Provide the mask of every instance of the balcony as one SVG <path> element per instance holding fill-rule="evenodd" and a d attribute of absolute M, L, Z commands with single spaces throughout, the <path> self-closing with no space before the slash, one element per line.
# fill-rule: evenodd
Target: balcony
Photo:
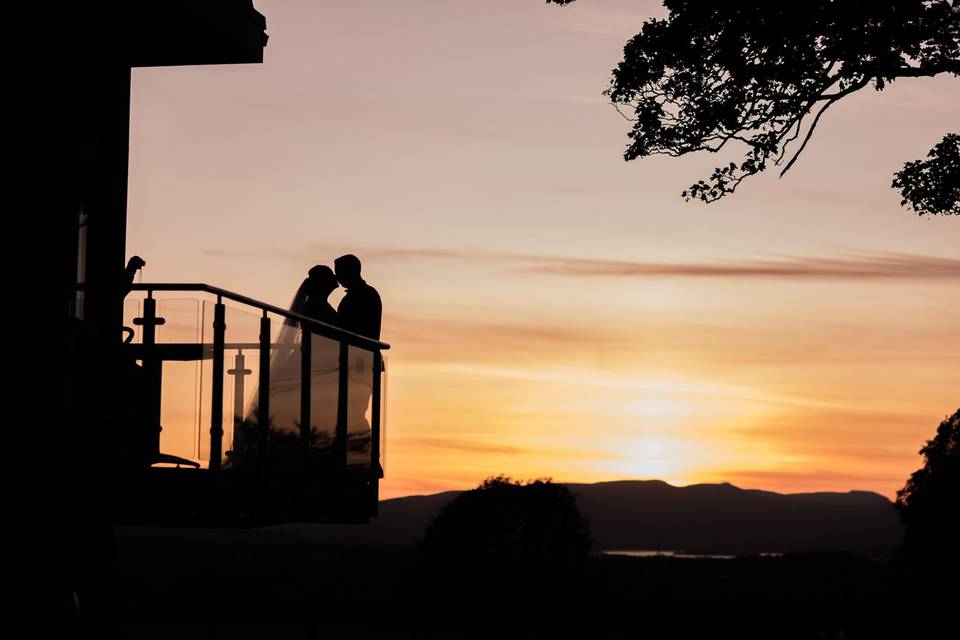
<path fill-rule="evenodd" d="M 378 488 L 385 466 L 386 363 L 383 353 L 390 345 L 220 289 L 201 284 L 136 284 L 123 305 L 126 358 L 137 363 L 146 446 L 149 450 L 145 495 L 141 505 L 126 516 L 127 523 L 191 526 L 260 526 L 285 522 L 366 522 L 377 513 Z"/>

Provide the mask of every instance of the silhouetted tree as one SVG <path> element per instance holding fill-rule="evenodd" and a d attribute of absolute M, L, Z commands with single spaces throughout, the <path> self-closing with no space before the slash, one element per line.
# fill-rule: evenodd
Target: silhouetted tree
<path fill-rule="evenodd" d="M 567 487 L 547 480 L 519 483 L 502 476 L 486 479 L 477 489 L 464 492 L 442 509 L 427 528 L 419 552 L 431 581 L 445 591 L 461 594 L 494 593 L 515 603 L 518 598 L 550 597 L 569 590 L 581 576 L 587 562 L 591 543 L 588 524 Z"/>
<path fill-rule="evenodd" d="M 928 160 L 919 160 L 905 164 L 904 169 L 896 174 L 892 186 L 900 190 L 903 197 L 900 205 L 908 205 L 919 214 L 947 212 L 960 216 L 960 134 L 948 134 L 928 154 Z"/>
<path fill-rule="evenodd" d="M 626 43 L 623 59 L 615 70 L 606 93 L 622 115 L 633 123 L 625 160 L 661 153 L 675 157 L 697 151 L 718 152 L 731 142 L 747 148 L 743 161 L 716 168 L 712 176 L 689 187 L 682 196 L 712 202 L 734 191 L 744 178 L 767 169 L 769 163 L 782 167 L 781 176 L 789 170 L 808 143 L 822 115 L 836 102 L 871 85 L 879 91 L 896 78 L 934 76 L 943 73 L 960 75 L 960 6 L 952 0 L 811 0 L 803 2 L 663 0 L 669 17 L 645 21 L 641 32 Z M 957 155 L 957 136 L 947 136 L 930 154 L 926 163 L 908 163 L 893 184 L 918 214 L 957 211 L 956 168 L 937 168 Z M 561 6 L 575 0 L 546 0 Z"/>
<path fill-rule="evenodd" d="M 939 565 L 943 560 L 960 556 L 960 408 L 955 413 L 941 422 L 933 439 L 928 441 L 920 451 L 924 458 L 923 467 L 914 472 L 897 495 L 896 506 L 906 527 L 904 550 L 909 558 L 922 561 L 932 560 Z"/>

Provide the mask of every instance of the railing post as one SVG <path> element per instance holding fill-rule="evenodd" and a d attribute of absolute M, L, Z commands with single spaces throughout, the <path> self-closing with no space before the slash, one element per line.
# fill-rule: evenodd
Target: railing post
<path fill-rule="evenodd" d="M 309 326 L 304 326 L 301 322 L 301 355 L 300 432 L 303 450 L 304 507 L 306 507 L 311 491 L 311 452 L 312 440 L 311 427 L 311 395 L 312 347 L 312 331 Z"/>
<path fill-rule="evenodd" d="M 223 424 L 224 362 L 225 340 L 225 306 L 222 302 L 222 298 L 218 297 L 214 313 L 214 334 L 212 378 L 211 420 L 210 437 L 210 452 L 209 469 L 213 472 L 218 472 L 221 468 Z"/>
<path fill-rule="evenodd" d="M 244 410 L 243 405 L 245 394 L 245 377 L 252 374 L 252 370 L 246 368 L 245 363 L 245 357 L 241 349 L 237 349 L 234 360 L 234 367 L 226 372 L 234 377 L 234 421 L 233 442 L 231 446 L 232 451 L 236 451 L 238 447 L 238 437 L 242 437 L 242 430 L 244 419 Z"/>
<path fill-rule="evenodd" d="M 381 417 L 381 377 L 383 369 L 382 353 L 376 349 L 373 353 L 373 370 L 371 416 L 371 452 L 370 471 L 371 493 L 370 516 L 378 516 L 379 492 L 379 480 L 382 476 L 383 470 L 380 463 Z"/>
<path fill-rule="evenodd" d="M 337 479 L 337 500 L 343 512 L 346 512 L 347 498 L 346 492 L 347 488 L 348 422 L 348 407 L 349 397 L 348 393 L 349 375 L 349 346 L 346 341 L 340 342 L 339 365 L 338 396 L 336 434 L 336 445 Z"/>
<path fill-rule="evenodd" d="M 155 357 L 156 327 L 165 323 L 164 319 L 157 316 L 157 302 L 152 296 L 153 292 L 148 290 L 148 295 L 143 301 L 143 317 L 133 319 L 134 324 L 142 327 L 141 334 L 141 342 L 143 350 L 144 391 L 146 400 L 146 418 L 149 422 L 147 427 L 150 431 L 148 444 L 149 450 L 144 452 L 147 467 L 156 459 L 160 452 L 161 414 L 161 372 L 162 362 Z"/>
<path fill-rule="evenodd" d="M 269 438 L 270 400 L 271 321 L 265 309 L 260 321 L 259 372 L 259 385 L 257 418 L 258 422 L 258 439 L 259 443 L 258 460 L 258 476 L 260 483 L 261 508 L 266 508 L 267 493 L 268 489 L 270 445 Z"/>

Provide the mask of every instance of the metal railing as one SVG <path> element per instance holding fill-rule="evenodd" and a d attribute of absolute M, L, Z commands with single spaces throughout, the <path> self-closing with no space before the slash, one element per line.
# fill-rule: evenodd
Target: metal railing
<path fill-rule="evenodd" d="M 224 473 L 223 457 L 225 374 L 234 376 L 234 413 L 242 411 L 243 377 L 253 373 L 247 368 L 243 349 L 259 353 L 259 386 L 256 404 L 257 473 L 260 499 L 266 501 L 270 474 L 271 418 L 271 356 L 277 344 L 272 341 L 272 315 L 284 318 L 284 324 L 298 324 L 303 336 L 300 342 L 300 378 L 299 437 L 303 445 L 302 470 L 303 486 L 307 496 L 313 484 L 312 461 L 311 409 L 313 405 L 311 375 L 313 335 L 339 343 L 335 436 L 332 447 L 336 466 L 335 481 L 344 485 L 334 489 L 334 495 L 346 496 L 348 464 L 348 414 L 351 410 L 349 349 L 358 349 L 372 355 L 370 405 L 369 514 L 376 514 L 378 479 L 382 477 L 381 456 L 381 422 L 383 415 L 382 398 L 385 369 L 382 351 L 389 349 L 389 344 L 226 290 L 199 283 L 155 283 L 133 285 L 131 291 L 144 292 L 141 314 L 133 321 L 140 329 L 140 342 L 126 345 L 134 357 L 143 363 L 148 413 L 156 431 L 157 460 L 163 462 L 176 457 L 159 455 L 161 422 L 162 365 L 164 361 L 212 360 L 208 469 L 216 485 L 216 478 Z M 157 328 L 166 322 L 157 313 L 156 292 L 188 293 L 213 297 L 212 342 L 158 343 Z M 227 308 L 224 301 L 231 301 L 260 313 L 258 341 L 227 342 Z M 226 353 L 236 351 L 232 370 L 226 370 Z"/>

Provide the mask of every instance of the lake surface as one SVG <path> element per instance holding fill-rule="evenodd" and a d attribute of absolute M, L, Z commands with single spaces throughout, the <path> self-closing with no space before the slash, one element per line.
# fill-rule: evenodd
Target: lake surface
<path fill-rule="evenodd" d="M 666 557 L 695 559 L 699 558 L 718 559 L 732 559 L 738 557 L 733 554 L 700 554 L 677 551 L 651 550 L 605 550 L 600 553 L 607 555 L 619 555 L 635 557 Z M 778 557 L 782 555 L 781 553 L 759 553 L 754 555 L 770 557 Z"/>

